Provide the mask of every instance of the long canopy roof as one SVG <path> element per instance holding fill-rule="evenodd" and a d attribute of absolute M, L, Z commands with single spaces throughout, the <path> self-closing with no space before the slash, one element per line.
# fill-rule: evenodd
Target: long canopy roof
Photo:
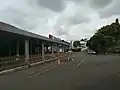
<path fill-rule="evenodd" d="M 8 24 L 1 22 L 0 23 L 0 30 L 3 31 L 9 32 L 21 35 L 33 38 L 41 39 L 42 40 L 56 43 L 67 45 L 69 45 L 69 43 L 64 42 L 51 39 L 47 37 L 40 35 L 30 32 L 23 30 L 9 24 Z"/>

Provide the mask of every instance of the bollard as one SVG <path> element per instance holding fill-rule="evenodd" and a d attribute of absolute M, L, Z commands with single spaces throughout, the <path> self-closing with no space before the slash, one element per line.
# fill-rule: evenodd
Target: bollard
<path fill-rule="evenodd" d="M 27 61 L 28 68 L 32 67 L 31 66 L 29 61 Z"/>
<path fill-rule="evenodd" d="M 75 56 L 73 54 L 72 61 L 75 61 Z"/>
<path fill-rule="evenodd" d="M 69 62 L 70 58 L 68 55 L 68 60 Z"/>
<path fill-rule="evenodd" d="M 58 63 L 59 66 L 61 63 L 59 58 L 57 63 Z"/>

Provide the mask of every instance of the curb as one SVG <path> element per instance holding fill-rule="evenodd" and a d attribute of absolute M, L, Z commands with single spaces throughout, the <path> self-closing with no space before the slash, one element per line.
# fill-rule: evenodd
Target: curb
<path fill-rule="evenodd" d="M 88 48 L 85 48 L 81 49 L 81 51 L 83 51 L 87 49 Z"/>
<path fill-rule="evenodd" d="M 28 68 L 28 66 L 26 65 L 24 66 L 23 66 L 11 69 L 2 71 L 0 72 L 0 76 L 14 72 L 22 70 L 26 68 Z"/>
<path fill-rule="evenodd" d="M 0 76 L 4 75 L 15 72 L 28 68 L 28 65 L 24 65 L 24 66 L 14 68 L 6 70 L 0 72 Z M 59 58 L 60 57 L 55 57 L 57 58 L 53 58 L 48 60 L 43 61 L 30 64 L 31 67 L 35 67 L 34 66 L 46 63 L 48 63 L 55 60 Z M 65 56 L 61 56 L 60 58 L 64 57 Z"/>

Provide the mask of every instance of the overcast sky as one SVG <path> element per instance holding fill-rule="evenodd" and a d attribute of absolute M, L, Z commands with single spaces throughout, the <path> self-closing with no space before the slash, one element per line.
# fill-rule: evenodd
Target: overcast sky
<path fill-rule="evenodd" d="M 41 35 L 47 36 L 50 34 L 52 34 L 66 40 L 80 40 L 80 39 L 85 37 L 89 38 L 90 37 L 94 34 L 97 29 L 104 25 L 109 24 L 114 21 L 115 21 L 115 19 L 120 17 L 120 9 L 119 11 L 120 5 L 120 0 L 0 0 L 1 5 L 0 6 L 0 21 L 7 22 L 5 23 L 11 24 L 25 30 L 32 32 L 37 33 Z"/>

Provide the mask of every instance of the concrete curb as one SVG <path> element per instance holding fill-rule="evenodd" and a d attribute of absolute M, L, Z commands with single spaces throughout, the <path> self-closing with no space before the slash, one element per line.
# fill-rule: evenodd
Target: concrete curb
<path fill-rule="evenodd" d="M 7 74 L 21 70 L 22 70 L 26 68 L 28 68 L 28 66 L 26 65 L 24 66 L 23 66 L 11 69 L 5 70 L 0 72 L 0 76 L 3 75 Z"/>
<path fill-rule="evenodd" d="M 83 51 L 87 49 L 88 48 L 85 48 L 81 49 L 81 51 Z"/>
<path fill-rule="evenodd" d="M 25 66 L 18 67 L 11 69 L 5 70 L 0 72 L 0 76 L 8 74 L 14 72 L 22 70 L 28 68 L 28 65 L 23 65 Z M 30 64 L 31 67 L 35 67 L 34 66 L 46 63 L 56 60 L 56 59 L 64 57 L 63 55 L 62 57 L 58 57 L 47 60 L 43 61 Z"/>

